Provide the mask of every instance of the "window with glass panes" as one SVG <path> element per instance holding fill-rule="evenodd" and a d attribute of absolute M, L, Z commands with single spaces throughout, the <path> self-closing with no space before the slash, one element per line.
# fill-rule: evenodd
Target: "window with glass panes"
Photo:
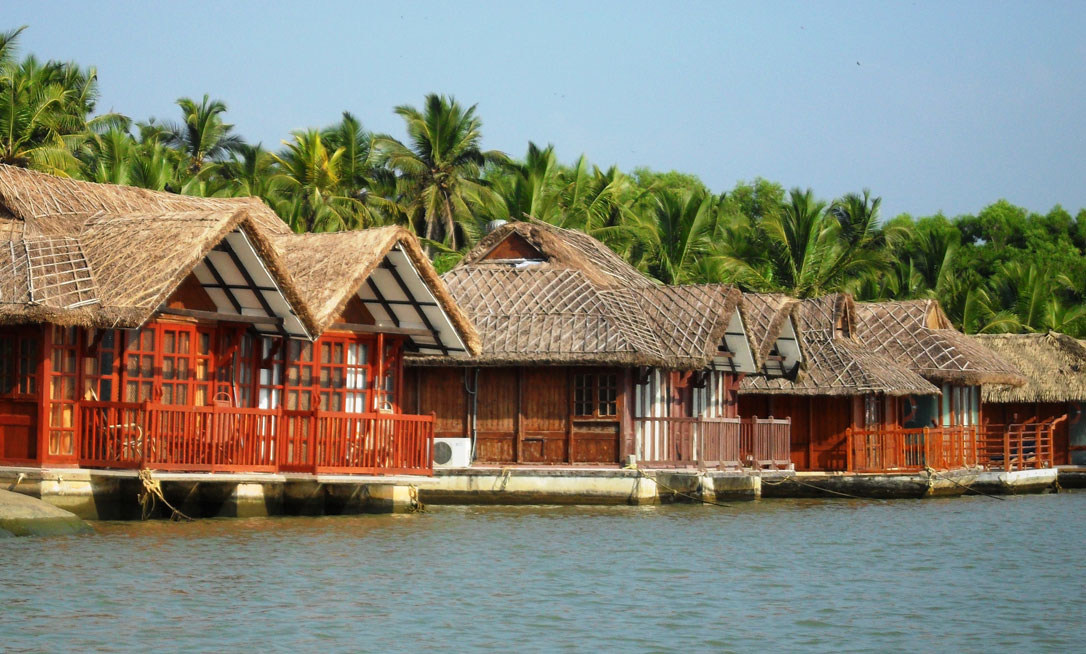
<path fill-rule="evenodd" d="M 42 348 L 41 332 L 37 330 L 22 329 L 0 331 L 0 397 L 12 398 L 37 395 L 39 386 L 38 371 Z"/>
<path fill-rule="evenodd" d="M 576 372 L 573 379 L 574 401 L 573 412 L 575 416 L 594 417 L 613 417 L 618 415 L 618 374 L 613 372 Z"/>
<path fill-rule="evenodd" d="M 51 401 L 48 448 L 50 455 L 74 455 L 75 405 L 78 374 L 78 353 L 81 330 L 73 327 L 54 326 L 52 337 L 52 354 L 49 391 L 49 397 Z"/>
<path fill-rule="evenodd" d="M 151 327 L 125 332 L 124 396 L 123 401 L 130 402 L 152 401 L 156 382 L 154 373 L 155 369 L 156 339 L 154 330 Z"/>

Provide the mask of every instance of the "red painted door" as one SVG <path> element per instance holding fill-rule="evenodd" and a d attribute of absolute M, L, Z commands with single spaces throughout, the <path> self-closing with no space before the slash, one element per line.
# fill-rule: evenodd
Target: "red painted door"
<path fill-rule="evenodd" d="M 39 368 L 42 348 L 41 329 L 21 329 L 0 330 L 0 460 L 16 463 L 23 462 L 36 462 L 39 458 L 37 439 L 38 396 L 40 392 Z"/>

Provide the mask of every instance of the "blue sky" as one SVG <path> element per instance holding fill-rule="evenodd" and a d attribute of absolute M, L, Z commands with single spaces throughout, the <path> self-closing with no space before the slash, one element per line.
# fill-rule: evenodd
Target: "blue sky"
<path fill-rule="evenodd" d="M 328 125 L 349 109 L 369 130 L 404 135 L 394 105 L 420 105 L 427 92 L 451 94 L 464 104 L 476 104 L 484 125 L 484 147 L 523 157 L 529 141 L 555 144 L 560 159 L 569 163 L 582 153 L 601 167 L 672 169 L 695 174 L 718 193 L 757 175 L 791 186 L 811 187 L 824 199 L 868 187 L 883 198 L 883 214 L 972 213 L 1000 198 L 1043 212 L 1058 202 L 1073 212 L 1086 205 L 1086 3 L 936 2 L 852 3 L 582 2 L 396 2 L 362 3 L 232 2 L 5 3 L 3 30 L 26 24 L 20 52 L 98 67 L 103 111 L 112 108 L 137 119 L 177 117 L 176 98 L 209 94 L 228 103 L 228 119 L 246 139 L 274 149 L 294 129 Z"/>

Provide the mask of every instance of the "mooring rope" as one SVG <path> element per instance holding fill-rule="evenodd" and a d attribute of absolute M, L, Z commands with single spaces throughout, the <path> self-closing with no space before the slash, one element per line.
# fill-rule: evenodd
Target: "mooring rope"
<path fill-rule="evenodd" d="M 412 484 L 408 486 L 408 492 L 411 505 L 411 512 L 418 513 L 426 512 L 426 508 L 419 498 L 418 487 Z"/>
<path fill-rule="evenodd" d="M 140 469 L 139 477 L 144 489 L 139 493 L 138 498 L 142 512 L 142 520 L 147 520 L 153 512 L 155 506 L 156 498 L 172 511 L 171 520 L 178 521 L 193 521 L 194 519 L 172 506 L 165 498 L 162 492 L 160 480 L 155 480 L 150 469 Z"/>
<path fill-rule="evenodd" d="M 670 487 L 659 481 L 658 477 L 654 476 L 646 475 L 642 468 L 636 468 L 639 474 L 638 479 L 642 477 L 652 480 L 657 485 L 677 495 L 705 504 L 723 507 L 729 507 L 732 505 L 715 501 L 707 500 L 702 497 L 696 497 Z M 699 478 L 704 476 L 699 472 Z"/>
<path fill-rule="evenodd" d="M 937 471 L 930 467 L 925 467 L 925 469 L 929 475 L 939 477 L 965 489 L 987 497 L 1001 501 L 1005 501 L 1005 498 L 972 489 L 971 486 L 962 484 L 956 480 L 938 473 Z"/>
<path fill-rule="evenodd" d="M 778 486 L 790 481 L 799 485 L 811 488 L 820 491 L 852 499 L 884 501 L 889 501 L 885 498 L 869 497 L 862 497 L 822 487 L 809 483 L 801 481 L 795 477 L 784 477 L 781 481 L 775 482 L 771 482 L 764 479 L 762 481 L 763 484 L 774 486 Z"/>

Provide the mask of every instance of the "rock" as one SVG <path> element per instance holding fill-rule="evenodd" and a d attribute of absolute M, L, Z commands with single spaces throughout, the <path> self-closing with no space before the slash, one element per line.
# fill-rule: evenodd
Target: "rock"
<path fill-rule="evenodd" d="M 82 533 L 92 530 L 87 523 L 72 513 L 56 507 L 39 499 L 6 490 L 0 490 L 0 537 L 11 536 L 43 536 L 66 535 Z"/>

